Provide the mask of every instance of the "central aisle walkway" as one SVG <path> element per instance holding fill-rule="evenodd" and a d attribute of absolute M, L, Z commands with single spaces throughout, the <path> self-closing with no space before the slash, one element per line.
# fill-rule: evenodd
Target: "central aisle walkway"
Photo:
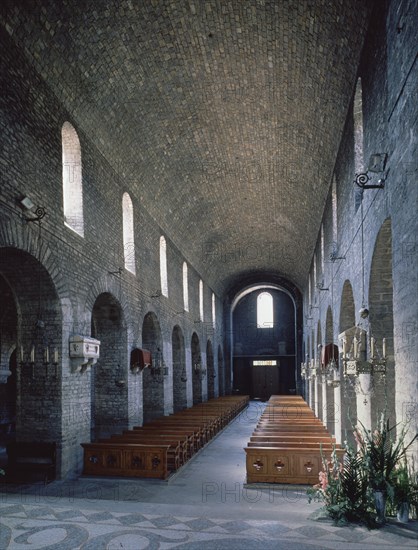
<path fill-rule="evenodd" d="M 30 549 L 102 549 L 117 550 L 166 549 L 213 550 L 217 549 L 248 550 L 258 549 L 273 550 L 373 549 L 377 547 L 383 550 L 399 547 L 417 549 L 416 521 L 403 528 L 394 524 L 373 532 L 361 527 L 336 528 L 328 521 L 315 521 L 309 518 L 321 505 L 307 503 L 306 489 L 293 486 L 250 488 L 245 487 L 245 446 L 263 409 L 263 404 L 253 402 L 232 423 L 168 481 L 83 477 L 75 480 L 54 482 L 45 487 L 40 484 L 22 487 L 0 486 L 0 549 L 26 550 L 30 542 Z"/>

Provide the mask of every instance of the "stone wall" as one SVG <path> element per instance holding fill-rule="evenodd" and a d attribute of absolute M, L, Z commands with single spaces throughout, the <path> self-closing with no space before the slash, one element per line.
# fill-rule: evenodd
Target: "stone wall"
<path fill-rule="evenodd" d="M 318 363 L 320 350 L 316 346 L 325 343 L 323 338 L 318 339 L 317 322 L 324 336 L 327 310 L 330 306 L 333 313 L 333 339 L 338 345 L 338 335 L 354 324 L 376 338 L 376 355 L 382 355 L 382 338 L 386 337 L 387 367 L 386 377 L 376 374 L 371 379 L 371 391 L 367 380 L 360 375 L 356 391 L 346 378 L 321 407 L 324 418 L 335 413 L 337 424 L 334 430 L 339 438 L 350 438 L 351 426 L 359 417 L 367 426 L 376 426 L 382 413 L 390 419 L 391 424 L 410 422 L 410 435 L 416 433 L 418 381 L 418 257 L 417 253 L 418 211 L 416 110 L 418 82 L 417 64 L 414 49 L 414 29 L 417 25 L 418 15 L 411 2 L 378 2 L 372 16 L 358 75 L 361 80 L 362 95 L 364 172 L 368 170 L 371 154 L 382 153 L 388 155 L 384 174 L 368 172 L 372 179 L 368 184 L 377 184 L 379 179 L 385 179 L 384 189 L 364 189 L 359 201 L 355 183 L 355 140 L 354 91 L 332 178 L 336 178 L 338 235 L 336 246 L 332 241 L 332 184 L 324 213 L 325 247 L 324 269 L 320 276 L 328 291 L 313 289 L 313 298 L 309 298 L 309 284 L 304 289 L 304 310 L 313 319 L 305 323 L 304 340 L 309 358 Z M 326 384 L 320 374 L 306 388 Z M 370 316 L 363 320 L 359 312 L 363 306 L 370 310 Z M 317 259 L 321 255 L 319 235 L 316 251 Z M 309 350 L 308 341 L 315 338 L 315 345 Z M 334 410 L 336 402 L 341 403 L 340 410 Z M 310 399 L 317 400 L 312 388 Z M 370 343 L 366 355 L 370 359 Z"/>
<path fill-rule="evenodd" d="M 223 325 L 220 299 L 216 297 L 217 320 L 214 325 L 212 318 L 212 291 L 190 263 L 188 267 L 189 312 L 184 312 L 182 266 L 186 258 L 167 236 L 168 297 L 160 295 L 159 242 L 162 232 L 158 224 L 141 205 L 141 195 L 120 178 L 83 130 L 83 126 L 74 122 L 45 82 L 33 69 L 2 27 L 0 27 L 1 69 L 1 130 L 3 143 L 1 183 L 0 272 L 7 276 L 8 292 L 13 293 L 15 309 L 4 322 L 15 335 L 8 354 L 2 353 L 2 361 L 8 362 L 13 350 L 24 348 L 24 367 L 18 367 L 16 435 L 18 439 L 57 440 L 59 451 L 59 476 L 80 472 L 82 457 L 80 443 L 142 422 L 144 417 L 144 392 L 147 396 L 147 410 L 149 415 L 172 413 L 174 377 L 179 377 L 184 365 L 188 380 L 192 380 L 191 361 L 191 338 L 196 334 L 204 351 L 209 340 L 216 351 L 222 343 Z M 64 224 L 61 128 L 67 120 L 72 124 L 80 140 L 83 190 L 84 238 Z M 131 348 L 143 346 L 144 318 L 151 312 L 158 321 L 161 333 L 160 348 L 168 372 L 157 384 L 148 372 L 137 375 L 131 373 L 129 362 Z M 102 341 L 101 356 L 97 364 L 84 372 L 76 372 L 69 356 L 69 339 L 74 334 L 91 335 Z M 135 275 L 124 267 L 122 216 L 122 198 L 125 191 L 129 193 L 133 203 L 136 269 Z M 173 372 L 172 335 L 174 326 L 181 330 L 184 339 L 181 369 Z M 40 224 L 24 221 L 31 215 L 18 204 L 25 195 L 47 211 Z M 198 285 L 201 278 L 204 283 L 204 320 L 199 320 Z M 33 378 L 29 363 L 32 344 L 36 346 L 36 361 Z M 226 384 L 217 377 L 211 393 L 217 395 Z M 191 405 L 193 401 L 189 388 L 187 395 L 183 390 L 181 406 Z M 46 346 L 50 350 L 50 365 L 45 367 L 43 357 Z M 202 382 L 202 399 L 207 397 L 207 377 Z M 51 363 L 55 348 L 59 356 L 58 366 Z M 213 359 L 213 371 L 218 372 L 218 352 Z M 40 316 L 43 324 L 37 327 Z"/>

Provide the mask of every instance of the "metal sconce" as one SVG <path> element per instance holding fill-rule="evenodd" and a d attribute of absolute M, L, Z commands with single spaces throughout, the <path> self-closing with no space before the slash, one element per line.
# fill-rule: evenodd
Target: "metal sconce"
<path fill-rule="evenodd" d="M 156 354 L 156 358 L 149 367 L 153 379 L 159 382 L 162 382 L 165 376 L 168 376 L 168 368 L 165 364 L 161 351 L 158 349 Z"/>
<path fill-rule="evenodd" d="M 39 206 L 36 207 L 30 198 L 25 196 L 18 201 L 20 206 L 29 217 L 25 216 L 25 221 L 29 223 L 30 222 L 36 222 L 41 220 L 45 217 L 46 213 L 46 208 Z"/>
<path fill-rule="evenodd" d="M 197 375 L 202 379 L 206 376 L 207 372 L 207 371 L 206 367 L 202 365 L 201 360 L 200 358 L 197 363 L 195 363 L 194 367 L 194 371 L 196 375 Z"/>
<path fill-rule="evenodd" d="M 20 359 L 19 363 L 21 368 L 31 368 L 31 378 L 33 379 L 35 376 L 35 366 L 37 365 L 36 356 L 36 348 L 34 344 L 33 344 L 28 355 L 26 361 L 23 346 L 20 347 Z M 57 370 L 59 357 L 58 354 L 58 350 L 55 346 L 52 356 L 53 361 L 50 361 L 50 353 L 49 346 L 45 346 L 43 352 L 43 360 L 39 361 L 38 366 L 44 366 L 46 370 L 46 376 L 48 376 L 48 370 L 50 364 L 54 367 L 54 376 L 57 377 Z"/>
<path fill-rule="evenodd" d="M 387 157 L 387 153 L 379 153 L 371 155 L 369 162 L 369 166 L 367 171 L 363 173 L 356 174 L 354 182 L 355 182 L 357 186 L 364 190 L 367 189 L 383 189 L 384 187 L 386 176 L 385 169 Z M 382 174 L 379 179 L 377 184 L 368 185 L 368 183 L 371 179 L 369 172 L 375 173 Z"/>

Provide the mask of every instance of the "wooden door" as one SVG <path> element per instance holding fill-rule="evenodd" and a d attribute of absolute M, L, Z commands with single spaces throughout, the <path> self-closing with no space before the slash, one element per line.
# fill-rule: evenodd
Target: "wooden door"
<path fill-rule="evenodd" d="M 271 366 L 262 365 L 258 366 L 252 366 L 252 394 L 254 398 L 258 398 L 264 401 L 268 400 L 271 395 L 279 393 L 279 370 L 278 366 Z"/>

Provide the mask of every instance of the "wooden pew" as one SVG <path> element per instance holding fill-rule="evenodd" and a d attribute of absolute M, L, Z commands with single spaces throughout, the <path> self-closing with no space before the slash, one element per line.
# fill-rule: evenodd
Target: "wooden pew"
<path fill-rule="evenodd" d="M 126 434 L 116 434 L 107 439 L 99 440 L 99 442 L 108 443 L 118 442 L 119 443 L 136 443 L 144 445 L 170 445 L 167 454 L 167 464 L 168 470 L 173 471 L 177 470 L 180 466 L 184 464 L 187 459 L 187 449 L 181 441 L 172 436 L 156 435 L 152 436 L 147 434 L 143 435 L 139 434 L 138 435 Z"/>
<path fill-rule="evenodd" d="M 258 483 L 314 484 L 318 482 L 318 474 L 323 468 L 322 459 L 330 460 L 331 456 L 334 451 L 341 460 L 344 450 L 335 441 L 321 421 L 317 418 L 307 404 L 298 396 L 272 396 L 269 401 L 245 449 L 246 455 L 247 483 Z"/>
<path fill-rule="evenodd" d="M 98 475 L 112 475 L 167 478 L 169 471 L 175 470 L 183 464 L 228 422 L 247 406 L 249 400 L 249 396 L 227 396 L 202 403 L 190 409 L 186 409 L 173 415 L 156 419 L 151 422 L 98 442 L 82 444 L 84 451 L 84 473 Z"/>
<path fill-rule="evenodd" d="M 333 451 L 329 448 L 322 451 L 322 455 L 319 449 L 315 449 L 304 447 L 294 447 L 276 448 L 268 446 L 264 447 L 245 447 L 246 457 L 247 483 L 275 483 L 298 484 L 314 484 L 318 482 L 318 474 L 323 469 L 322 460 L 323 455 L 325 459 L 330 460 Z M 341 459 L 345 450 L 336 449 L 337 456 Z"/>
<path fill-rule="evenodd" d="M 166 479 L 168 477 L 167 456 L 169 445 L 153 445 L 133 444 L 117 441 L 109 443 L 85 443 L 81 444 L 84 450 L 84 474 L 89 475 L 142 477 Z"/>

